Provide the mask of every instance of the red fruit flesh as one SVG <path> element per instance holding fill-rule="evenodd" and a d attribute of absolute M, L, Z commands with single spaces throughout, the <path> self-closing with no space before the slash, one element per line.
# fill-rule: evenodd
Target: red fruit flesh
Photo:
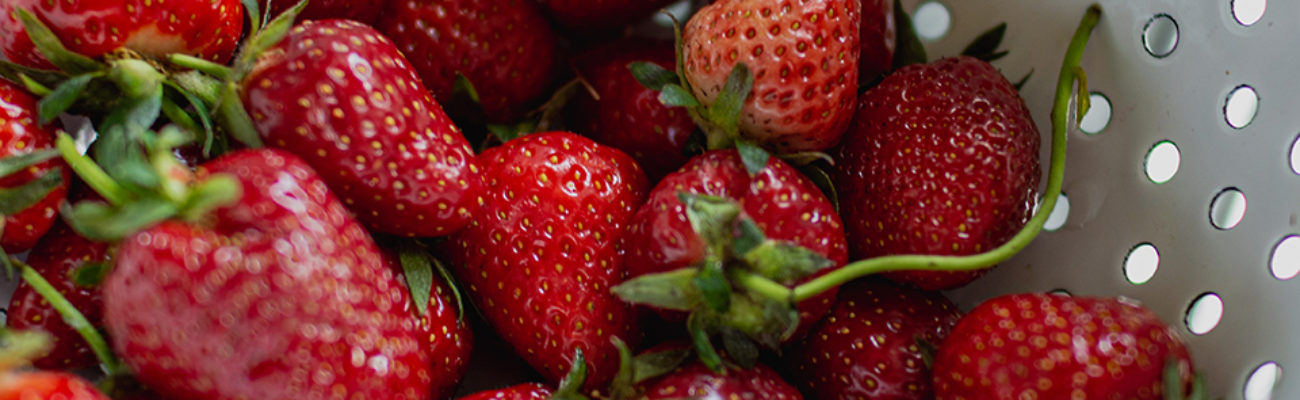
<path fill-rule="evenodd" d="M 238 44 L 245 20 L 240 0 L 169 0 L 165 2 L 146 0 L 79 0 L 75 1 L 7 0 L 0 3 L 0 49 L 13 62 L 34 68 L 49 68 L 53 67 L 35 48 L 15 13 L 18 8 L 26 9 L 46 24 L 69 50 L 94 58 L 121 48 L 125 48 L 144 55 L 160 58 L 172 53 L 187 54 L 218 62 L 226 62 Z"/>
<path fill-rule="evenodd" d="M 576 63 L 580 75 L 591 87 L 600 98 L 594 98 L 588 91 L 579 90 L 566 110 L 567 120 L 570 127 L 602 144 L 618 148 L 633 157 L 654 182 L 684 164 L 689 158 L 685 155 L 687 140 L 696 127 L 686 108 L 665 106 L 658 98 L 659 93 L 639 84 L 627 67 L 629 63 L 641 61 L 654 63 L 668 70 L 675 70 L 675 57 L 672 43 L 632 39 L 624 39 L 596 46 L 578 57 Z"/>
<path fill-rule="evenodd" d="M 690 83 L 695 96 L 705 104 L 712 104 L 718 96 L 734 66 L 739 63 L 746 64 L 755 78 L 752 93 L 745 103 L 740 120 L 740 129 L 765 147 L 781 153 L 823 150 L 836 144 L 848 126 L 856 99 L 860 49 L 859 38 L 861 21 L 859 0 L 816 0 L 778 3 L 768 0 L 721 0 L 703 8 L 687 23 L 683 35 L 685 77 Z"/>
<path fill-rule="evenodd" d="M 674 2 L 674 0 L 539 0 L 542 6 L 555 21 L 566 30 L 578 32 L 597 32 L 613 30 L 625 27 L 629 24 L 648 17 L 658 10 Z"/>
<path fill-rule="evenodd" d="M 27 263 L 44 278 L 95 326 L 100 326 L 102 311 L 101 295 L 98 288 L 80 286 L 75 283 L 75 274 L 88 263 L 107 261 L 109 244 L 93 242 L 79 236 L 63 223 L 58 223 L 37 244 L 27 256 Z M 50 353 L 32 362 L 34 366 L 44 369 L 72 370 L 98 365 L 98 360 L 79 333 L 65 323 L 59 313 L 25 281 L 21 281 L 13 293 L 7 311 L 7 328 L 15 330 L 38 330 L 51 334 L 53 347 Z"/>
<path fill-rule="evenodd" d="M 27 169 L 0 178 L 0 188 L 13 188 L 21 186 L 56 169 L 61 171 L 63 183 L 57 186 L 43 198 L 24 210 L 11 215 L 3 215 L 0 221 L 0 246 L 10 253 L 18 253 L 30 249 L 53 224 L 58 215 L 58 210 L 66 197 L 70 175 L 63 160 L 56 157 Z M 0 78 L 0 159 L 54 148 L 53 133 L 50 128 L 38 124 L 37 100 L 15 85 Z"/>
<path fill-rule="evenodd" d="M 550 397 L 551 391 L 543 385 L 534 383 L 525 383 L 497 390 L 491 390 L 474 393 L 460 398 L 460 400 L 544 400 Z"/>
<path fill-rule="evenodd" d="M 731 367 L 724 373 L 717 373 L 697 361 L 681 367 L 666 375 L 656 378 L 641 385 L 644 391 L 643 400 L 676 399 L 686 398 L 699 399 L 760 399 L 783 400 L 801 400 L 802 396 L 794 387 L 787 383 L 772 369 L 761 364 L 756 364 L 753 368 L 747 369 Z"/>
<path fill-rule="evenodd" d="M 462 320 L 450 288 L 439 278 L 435 278 L 427 307 L 427 313 L 420 317 L 421 337 L 425 337 L 430 357 L 434 361 L 432 374 L 446 378 L 435 379 L 432 391 L 432 399 L 443 399 L 450 398 L 458 387 L 460 379 L 468 370 L 471 353 L 474 343 L 474 336 L 468 320 Z M 388 263 L 394 266 L 401 265 L 394 260 Z"/>
<path fill-rule="evenodd" d="M 305 162 L 281 150 L 264 149 L 233 152 L 207 163 L 196 172 L 200 182 L 217 174 L 229 174 L 243 187 L 240 202 L 215 210 L 207 227 L 168 221 L 124 239 L 119 246 L 114 270 L 103 285 L 104 321 L 117 353 L 143 383 L 167 398 L 231 399 L 236 398 L 283 399 L 343 397 L 405 399 L 428 399 L 437 380 L 458 378 L 433 374 L 442 360 L 430 358 L 427 335 L 415 315 L 406 287 L 399 281 L 368 234 L 350 215 Z"/>
<path fill-rule="evenodd" d="M 736 150 L 717 150 L 695 157 L 680 169 L 664 178 L 652 191 L 647 201 L 633 217 L 624 245 L 627 249 L 624 261 L 630 277 L 670 271 L 695 265 L 704 259 L 705 244 L 691 227 L 682 204 L 677 197 L 678 192 L 726 197 L 738 201 L 747 215 L 755 221 L 769 238 L 793 242 L 816 252 L 831 260 L 838 267 L 848 262 L 842 223 L 830 203 L 813 183 L 793 168 L 776 158 L 772 158 L 764 169 L 751 179 Z M 800 329 L 792 338 L 796 338 L 829 309 L 836 295 L 833 289 L 798 304 L 801 316 Z M 680 313 L 660 313 L 672 320 L 685 320 Z"/>
<path fill-rule="evenodd" d="M 1149 309 L 1112 298 L 1082 298 L 1045 294 L 1019 294 L 994 298 L 978 306 L 958 323 L 935 357 L 934 372 L 936 398 L 974 400 L 1020 398 L 1062 399 L 1087 398 L 1159 399 L 1163 397 L 1162 373 L 1170 359 L 1177 363 L 1184 392 L 1191 387 L 1192 367 L 1188 352 L 1182 340 Z"/>
<path fill-rule="evenodd" d="M 463 74 L 474 86 L 489 120 L 493 122 L 511 122 L 527 111 L 529 103 L 544 95 L 554 78 L 557 46 L 557 37 L 533 0 L 480 1 L 476 0 L 393 0 L 390 4 L 379 26 L 410 59 L 425 83 L 441 103 L 452 101 L 457 74 Z"/>
<path fill-rule="evenodd" d="M 581 348 L 590 368 L 585 389 L 603 388 L 618 368 L 618 354 L 609 337 L 616 336 L 633 346 L 639 339 L 632 310 L 609 290 L 625 278 L 619 242 L 632 213 L 644 198 L 647 182 L 643 174 L 628 155 L 571 133 L 551 132 L 525 136 L 484 152 L 478 160 L 486 166 L 483 177 L 488 183 L 470 224 L 445 243 L 450 263 L 474 303 L 505 341 L 553 386 L 570 370 L 575 351 Z"/>
<path fill-rule="evenodd" d="M 366 25 L 344 19 L 301 23 L 279 44 L 264 54 L 244 83 L 243 100 L 264 140 L 271 146 L 286 149 L 307 161 L 355 214 L 372 230 L 398 235 L 427 237 L 448 235 L 468 222 L 468 203 L 480 189 L 473 152 L 459 130 L 432 99 L 404 57 L 383 35 Z"/>
<path fill-rule="evenodd" d="M 933 398 L 930 369 L 926 366 L 918 338 L 938 346 L 961 316 L 956 306 L 940 294 L 902 287 L 882 279 L 869 279 L 854 282 L 841 288 L 838 299 L 829 314 L 815 326 L 804 340 L 788 349 L 784 359 L 790 362 L 791 382 L 800 386 L 810 397 L 821 400 L 850 400 L 864 398 L 883 400 L 924 400 Z"/>
<path fill-rule="evenodd" d="M 961 57 L 901 68 L 863 96 L 853 124 L 836 154 L 834 181 L 838 191 L 853 258 L 864 258 L 897 254 L 961 255 L 979 253 L 995 248 L 1014 236 L 1030 218 L 1040 177 L 1039 134 L 1025 104 L 1013 86 L 990 64 L 973 58 Z M 888 273 L 889 278 L 931 291 L 963 286 L 984 272 L 910 272 Z"/>
<path fill-rule="evenodd" d="M 62 399 L 67 400 L 110 400 L 109 397 L 99 392 L 94 385 L 75 375 L 59 372 L 30 372 L 20 373 L 6 372 L 0 378 L 0 400 Z"/>
<path fill-rule="evenodd" d="M 892 0 L 862 0 L 861 46 L 860 69 L 859 76 L 865 78 L 882 77 L 891 71 L 893 62 L 893 57 L 896 47 L 896 30 Z"/>
<path fill-rule="evenodd" d="M 298 21 L 336 19 L 349 19 L 370 25 L 374 25 L 384 8 L 383 4 L 387 4 L 388 0 L 381 0 L 379 5 L 369 1 L 347 0 L 311 0 L 298 16 Z M 271 4 L 271 12 L 273 16 L 281 14 L 299 2 L 294 0 L 273 0 Z"/>

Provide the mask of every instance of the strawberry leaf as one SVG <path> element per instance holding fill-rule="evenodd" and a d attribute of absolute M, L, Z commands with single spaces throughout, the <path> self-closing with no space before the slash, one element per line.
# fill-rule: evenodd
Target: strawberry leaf
<path fill-rule="evenodd" d="M 666 69 L 652 62 L 638 61 L 627 64 L 627 67 L 631 72 L 636 80 L 643 86 L 654 91 L 662 91 L 665 85 L 678 83 L 682 80 L 676 73 Z"/>
<path fill-rule="evenodd" d="M 684 268 L 661 273 L 643 275 L 626 281 L 612 288 L 612 292 L 624 301 L 633 304 L 642 304 L 665 309 L 683 311 L 691 311 L 698 307 L 703 301 L 702 295 L 693 283 L 698 271 L 693 268 Z"/>
<path fill-rule="evenodd" d="M 501 143 L 505 143 L 523 136 L 534 131 L 535 125 L 533 121 L 523 121 L 516 124 L 488 124 L 486 127 Z"/>
<path fill-rule="evenodd" d="M 815 252 L 806 248 L 786 242 L 773 240 L 768 240 L 745 253 L 738 255 L 752 270 L 760 275 L 786 285 L 794 284 L 800 279 L 830 267 L 834 266 L 834 262 Z"/>
<path fill-rule="evenodd" d="M 916 33 L 914 24 L 902 5 L 900 0 L 894 0 L 894 16 L 897 33 L 896 46 L 893 62 L 893 70 L 912 64 L 922 64 L 927 62 L 928 58 L 924 47 Z"/>
<path fill-rule="evenodd" d="M 252 68 L 260 54 L 277 44 L 287 36 L 297 17 L 307 5 L 308 1 L 303 0 L 265 24 L 260 31 L 255 31 L 243 46 L 235 64 L 235 75 L 228 78 L 235 81 L 242 79 Z"/>
<path fill-rule="evenodd" d="M 432 258 L 425 249 L 417 243 L 412 243 L 408 240 L 403 240 L 398 246 L 398 253 L 400 261 L 411 297 L 419 316 L 422 317 L 426 315 L 431 293 L 433 289 L 433 265 Z"/>
<path fill-rule="evenodd" d="M 201 133 L 200 140 L 202 147 L 202 153 L 204 157 L 211 157 L 214 155 L 213 148 L 216 141 L 216 136 L 211 118 L 210 112 L 206 103 L 195 94 L 188 91 L 173 82 L 169 81 L 164 84 L 174 92 L 182 96 L 194 110 L 193 115 L 197 117 L 198 121 L 201 125 L 202 129 L 192 129 L 197 133 Z"/>
<path fill-rule="evenodd" d="M 39 83 L 43 86 L 56 86 L 61 82 L 69 78 L 69 76 L 61 71 L 43 70 L 19 65 L 7 60 L 0 60 L 0 77 L 8 80 L 12 82 L 22 82 L 24 76 L 31 80 Z"/>
<path fill-rule="evenodd" d="M 751 368 L 757 363 L 760 351 L 756 343 L 739 330 L 732 328 L 723 328 L 721 331 L 721 339 L 725 350 L 730 359 L 743 368 Z"/>
<path fill-rule="evenodd" d="M 723 262 L 713 257 L 706 257 L 703 266 L 691 281 L 701 294 L 704 301 L 713 311 L 726 312 L 731 306 L 731 286 L 723 271 Z"/>
<path fill-rule="evenodd" d="M 82 74 L 97 71 L 104 69 L 104 65 L 86 56 L 70 51 L 61 43 L 56 34 L 34 15 L 26 9 L 18 8 L 15 13 L 23 25 L 26 32 L 39 52 L 52 64 L 69 73 L 76 74 Z"/>
<path fill-rule="evenodd" d="M 79 152 L 74 139 L 67 134 L 61 132 L 56 139 L 56 146 L 60 154 L 72 170 L 91 188 L 111 204 L 122 204 L 128 200 L 130 194 L 122 186 L 107 174 L 101 167 L 88 157 Z"/>
<path fill-rule="evenodd" d="M 733 235 L 732 230 L 733 221 L 740 215 L 740 207 L 736 202 L 729 199 L 713 196 L 692 194 L 687 192 L 679 192 L 677 196 L 679 201 L 684 205 L 684 210 L 693 230 L 704 242 L 709 250 L 719 257 L 725 256 Z"/>
<path fill-rule="evenodd" d="M 752 90 L 754 78 L 748 67 L 743 63 L 737 63 L 733 68 L 726 81 L 722 91 L 707 111 L 709 121 L 719 128 L 727 138 L 737 138 L 739 134 L 739 121 L 742 109 Z"/>
<path fill-rule="evenodd" d="M 771 156 L 766 150 L 750 141 L 738 139 L 736 141 L 736 148 L 750 176 L 755 176 L 765 168 L 769 162 Z"/>
<path fill-rule="evenodd" d="M 218 174 L 208 178 L 186 190 L 185 198 L 178 213 L 181 218 L 187 221 L 195 222 L 200 221 L 213 210 L 237 202 L 242 196 L 242 187 L 234 178 L 226 175 Z"/>
<path fill-rule="evenodd" d="M 991 62 L 1006 55 L 1006 51 L 998 51 L 1006 32 L 1007 25 L 1005 22 L 996 26 L 981 34 L 975 39 L 963 50 L 962 55 L 974 57 L 983 60 L 987 62 Z"/>
<path fill-rule="evenodd" d="M 176 206 L 167 201 L 156 198 L 142 198 L 125 204 L 119 208 L 111 207 L 103 203 L 93 202 L 81 202 L 64 210 L 65 219 L 77 233 L 88 239 L 104 242 L 115 242 L 130 234 L 142 230 L 177 214 Z"/>
<path fill-rule="evenodd" d="M 717 322 L 712 322 L 713 318 L 711 318 L 699 311 L 690 314 L 687 321 L 687 329 L 691 338 L 692 344 L 701 363 L 711 370 L 719 373 L 723 372 L 723 363 L 720 355 L 718 354 L 711 341 L 711 333 L 712 325 Z"/>
<path fill-rule="evenodd" d="M 126 97 L 105 117 L 100 126 L 103 131 L 115 126 L 128 124 L 139 129 L 149 129 L 154 125 L 161 113 L 162 96 L 163 92 L 161 85 L 156 85 L 141 97 Z"/>
<path fill-rule="evenodd" d="M 1035 70 L 1031 69 L 1029 72 L 1018 81 L 1013 84 L 1017 91 L 1023 90 L 1024 86 L 1033 74 Z"/>
<path fill-rule="evenodd" d="M 480 104 L 481 100 L 478 91 L 470 80 L 464 75 L 458 72 L 453 87 L 453 95 L 463 95 L 470 99 L 474 104 Z"/>
<path fill-rule="evenodd" d="M 836 212 L 839 212 L 840 208 L 838 193 L 832 178 L 826 168 L 820 163 L 812 163 L 800 167 L 800 171 L 819 188 L 825 197 L 830 201 Z"/>
<path fill-rule="evenodd" d="M 67 80 L 60 84 L 50 93 L 42 98 L 38 104 L 38 113 L 41 124 L 49 124 L 56 117 L 64 112 L 71 107 L 80 96 L 90 81 L 101 75 L 98 73 L 89 73 L 80 75 Z"/>
<path fill-rule="evenodd" d="M 244 106 L 238 92 L 238 83 L 229 82 L 222 85 L 217 113 L 221 116 L 220 120 L 228 134 L 237 141 L 250 148 L 259 148 L 263 146 L 260 136 Z"/>
<path fill-rule="evenodd" d="M 646 353 L 635 357 L 633 361 L 634 369 L 634 375 L 633 380 L 636 384 L 671 372 L 687 360 L 693 354 L 689 348 L 678 348 L 669 350 Z"/>
<path fill-rule="evenodd" d="M 17 187 L 9 188 L 0 188 L 0 215 L 13 215 L 29 208 L 45 197 L 63 182 L 62 175 L 59 170 L 51 170 L 39 177 Z"/>
<path fill-rule="evenodd" d="M 1185 388 L 1181 378 L 1179 362 L 1172 358 L 1166 361 L 1162 376 L 1163 391 L 1164 395 L 1163 398 L 1167 400 L 1181 400 L 1185 399 L 1183 392 Z"/>
<path fill-rule="evenodd" d="M 101 261 L 87 263 L 76 270 L 73 274 L 73 281 L 77 286 L 90 288 L 99 286 L 112 268 L 111 263 Z"/>
<path fill-rule="evenodd" d="M 8 176 L 17 172 L 22 171 L 58 156 L 58 152 L 52 149 L 48 149 L 2 158 L 0 158 L 0 178 Z"/>
<path fill-rule="evenodd" d="M 934 362 L 934 358 L 938 350 L 937 346 L 919 335 L 915 335 L 914 340 L 918 348 L 918 352 L 922 358 L 923 363 L 927 369 L 931 368 Z"/>
<path fill-rule="evenodd" d="M 119 360 L 115 357 L 103 336 L 96 329 L 75 306 L 70 303 L 61 293 L 29 265 L 19 262 L 22 279 L 52 307 L 56 310 L 66 324 L 80 334 L 88 346 L 101 362 L 108 376 L 117 376 L 126 374 L 127 370 Z"/>
<path fill-rule="evenodd" d="M 581 348 L 575 350 L 570 371 L 566 376 L 562 378 L 556 390 L 549 398 L 551 400 L 584 400 L 588 398 L 580 393 L 581 389 L 587 377 L 587 365 Z"/>
<path fill-rule="evenodd" d="M 14 266 L 13 261 L 8 254 L 4 249 L 3 246 L 0 246 L 0 266 L 4 269 L 7 279 L 11 281 L 14 279 L 14 272 L 16 267 Z M 3 333 L 3 328 L 0 326 L 0 333 Z"/>
<path fill-rule="evenodd" d="M 737 228 L 738 234 L 734 240 L 732 246 L 733 255 L 739 255 L 747 253 L 764 244 L 768 240 L 765 234 L 752 218 L 746 216 L 742 216 L 737 219 Z"/>
<path fill-rule="evenodd" d="M 687 107 L 689 108 L 701 106 L 699 102 L 688 90 L 677 84 L 668 84 L 663 86 L 658 98 L 662 104 L 672 107 Z"/>
<path fill-rule="evenodd" d="M 255 32 L 259 31 L 262 22 L 264 18 L 258 0 L 241 0 L 241 2 L 244 7 L 248 21 L 249 32 Z"/>

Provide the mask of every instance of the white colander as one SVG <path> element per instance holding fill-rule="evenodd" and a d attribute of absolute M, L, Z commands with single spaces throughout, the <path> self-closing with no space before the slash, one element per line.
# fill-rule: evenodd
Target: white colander
<path fill-rule="evenodd" d="M 1125 296 L 1144 303 L 1177 329 L 1190 344 L 1197 368 L 1206 374 L 1212 399 L 1300 399 L 1300 385 L 1288 381 L 1282 370 L 1300 371 L 1300 279 L 1292 279 L 1300 266 L 1300 107 L 1300 26 L 1300 2 L 1292 0 L 1102 0 L 1103 15 L 1083 58 L 1094 106 L 1080 128 L 1070 132 L 1063 198 L 1045 232 L 1020 254 L 970 286 L 950 293 L 954 300 L 968 308 L 989 297 L 1014 292 L 1064 290 L 1077 295 Z M 1065 49 L 1086 7 L 1096 0 L 905 0 L 933 57 L 958 54 L 969 40 L 996 23 L 1008 22 L 1004 46 L 1011 54 L 995 63 L 1012 80 L 1035 71 L 1022 92 L 1047 144 L 1055 80 Z"/>

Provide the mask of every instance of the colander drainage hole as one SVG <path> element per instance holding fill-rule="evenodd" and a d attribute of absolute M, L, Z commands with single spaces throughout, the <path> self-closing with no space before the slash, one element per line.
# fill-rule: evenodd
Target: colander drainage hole
<path fill-rule="evenodd" d="M 1199 296 L 1192 302 L 1187 311 L 1185 319 L 1185 323 L 1189 331 L 1196 335 L 1205 335 L 1217 327 L 1224 313 L 1224 304 L 1220 296 L 1210 291 Z"/>
<path fill-rule="evenodd" d="M 1096 92 L 1092 92 L 1089 97 L 1091 106 L 1080 122 L 1079 129 L 1086 134 L 1093 135 L 1101 133 L 1108 125 L 1112 116 L 1112 107 L 1108 98 L 1103 94 Z"/>
<path fill-rule="evenodd" d="M 1265 13 L 1267 6 L 1267 0 L 1232 0 L 1231 5 L 1233 14 L 1238 23 L 1244 26 L 1250 26 L 1261 20 Z"/>
<path fill-rule="evenodd" d="M 1145 168 L 1147 176 L 1153 183 L 1162 184 L 1167 182 L 1172 179 L 1179 169 L 1181 161 L 1181 154 L 1176 144 L 1171 141 L 1166 140 L 1157 143 L 1150 149 L 1146 157 Z"/>
<path fill-rule="evenodd" d="M 1167 14 L 1160 14 L 1155 16 L 1148 22 L 1144 28 L 1142 37 L 1145 48 L 1150 55 L 1157 58 L 1163 58 L 1168 56 L 1173 53 L 1178 44 L 1179 38 L 1179 28 L 1178 24 L 1173 17 Z"/>
<path fill-rule="evenodd" d="M 1211 222 L 1214 227 L 1220 230 L 1229 230 L 1237 226 L 1243 220 L 1247 207 L 1246 195 L 1236 188 L 1227 188 L 1217 194 L 1211 204 L 1209 216 Z"/>
<path fill-rule="evenodd" d="M 916 8 L 912 16 L 915 29 L 917 34 L 922 40 L 933 41 L 943 38 L 948 32 L 951 25 L 951 14 L 947 6 L 938 1 L 927 1 Z"/>
<path fill-rule="evenodd" d="M 1157 248 L 1152 243 L 1143 243 L 1131 248 L 1124 261 L 1123 270 L 1125 276 L 1129 282 L 1135 285 L 1141 285 L 1150 281 L 1156 273 L 1159 267 L 1159 262 L 1160 256 Z"/>
<path fill-rule="evenodd" d="M 1226 122 L 1234 129 L 1242 129 L 1251 124 L 1256 117 L 1260 100 L 1256 91 L 1250 85 L 1242 85 L 1233 89 L 1226 98 L 1223 110 Z"/>
<path fill-rule="evenodd" d="M 1061 193 L 1056 204 L 1044 224 L 1043 229 L 1050 232 L 1059 230 L 1068 220 L 1070 205 L 1069 199 L 1065 193 Z"/>
<path fill-rule="evenodd" d="M 1280 380 L 1283 372 L 1282 368 L 1275 362 L 1270 361 L 1262 364 L 1253 371 L 1245 383 L 1243 390 L 1243 396 L 1244 400 L 1269 400 L 1273 399 L 1273 392 Z"/>
<path fill-rule="evenodd" d="M 1290 235 L 1279 241 L 1274 247 L 1270 260 L 1270 269 L 1274 277 L 1279 280 L 1290 280 L 1300 274 L 1300 236 L 1294 235 Z"/>
<path fill-rule="evenodd" d="M 1297 136 L 1292 145 L 1289 158 L 1292 171 L 1296 174 L 1300 175 L 1300 136 Z"/>

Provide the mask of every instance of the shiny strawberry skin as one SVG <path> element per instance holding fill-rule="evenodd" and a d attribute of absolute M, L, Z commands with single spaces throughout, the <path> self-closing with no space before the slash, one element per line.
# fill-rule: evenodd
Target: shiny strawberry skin
<path fill-rule="evenodd" d="M 617 148 L 632 156 L 654 182 L 686 163 L 688 158 L 685 154 L 687 140 L 696 127 L 687 110 L 681 107 L 668 107 L 658 100 L 659 93 L 646 88 L 636 81 L 628 68 L 629 63 L 641 61 L 654 63 L 668 70 L 675 70 L 675 57 L 672 43 L 633 39 L 622 39 L 595 46 L 581 54 L 575 63 L 580 74 L 600 98 L 596 99 L 586 90 L 579 90 L 566 110 L 567 122 L 570 128 L 603 144 Z"/>
<path fill-rule="evenodd" d="M 674 2 L 673 0 L 538 0 L 541 5 L 556 22 L 566 30 L 577 32 L 598 32 L 618 29 L 650 16 L 656 11 Z"/>
<path fill-rule="evenodd" d="M 533 0 L 480 1 L 476 0 L 392 0 L 380 23 L 386 33 L 409 58 L 423 80 L 440 102 L 452 101 L 457 74 L 463 74 L 474 85 L 489 122 L 512 122 L 527 111 L 532 102 L 544 95 L 554 79 L 557 48 L 557 37 Z"/>
<path fill-rule="evenodd" d="M 619 241 L 635 208 L 644 200 L 647 184 L 644 174 L 628 155 L 569 132 L 549 132 L 527 135 L 480 154 L 487 186 L 469 225 L 446 242 L 450 263 L 474 303 L 505 341 L 553 386 L 569 371 L 575 351 L 581 348 L 590 367 L 585 389 L 603 388 L 618 368 L 618 354 L 609 337 L 616 336 L 633 346 L 639 339 L 632 310 L 609 290 L 625 278 Z"/>
<path fill-rule="evenodd" d="M 779 2 L 771 0 L 721 0 L 703 8 L 688 21 L 683 33 L 684 71 L 696 97 L 706 104 L 712 104 L 722 90 L 729 75 L 737 63 L 746 63 L 754 77 L 752 93 L 742 109 L 739 128 L 751 138 L 768 148 L 780 152 L 817 151 L 836 145 L 852 117 L 857 93 L 860 47 L 860 0 L 815 0 L 795 2 Z"/>
<path fill-rule="evenodd" d="M 861 46 L 860 67 L 859 77 L 866 78 L 882 77 L 892 70 L 893 58 L 896 47 L 897 37 L 892 0 L 862 0 L 862 16 L 860 42 Z"/>
<path fill-rule="evenodd" d="M 217 209 L 204 224 L 194 225 L 171 220 L 127 237 L 120 244 L 113 271 L 103 285 L 104 320 L 116 352 L 143 383 L 166 398 L 205 399 L 318 399 L 334 397 L 429 399 L 435 380 L 456 378 L 433 374 L 439 361 L 429 355 L 426 335 L 415 314 L 406 288 L 381 256 L 373 240 L 304 161 L 278 149 L 236 151 L 202 165 L 196 174 L 199 181 L 220 173 L 233 177 L 243 188 L 239 202 Z"/>
<path fill-rule="evenodd" d="M 60 399 L 67 400 L 110 400 L 110 398 L 97 390 L 94 385 L 78 376 L 67 373 L 42 371 L 20 373 L 6 372 L 0 379 L 0 400 Z"/>
<path fill-rule="evenodd" d="M 244 23 L 243 8 L 239 0 L 170 0 L 164 1 L 144 0 L 80 0 L 74 1 L 8 0 L 0 4 L 0 48 L 11 61 L 31 67 L 42 68 L 53 67 L 35 48 L 13 11 L 18 8 L 26 9 L 43 21 L 69 50 L 94 58 L 124 47 L 146 56 L 161 57 L 174 52 L 220 62 L 227 61 L 238 44 Z"/>
<path fill-rule="evenodd" d="M 351 0 L 311 0 L 298 16 L 298 21 L 336 19 L 349 19 L 371 25 L 376 23 L 388 0 L 382 0 L 378 2 Z M 296 5 L 299 1 L 289 0 L 273 0 L 271 6 L 272 15 L 277 15 Z"/>
<path fill-rule="evenodd" d="M 964 255 L 994 249 L 1015 235 L 1030 217 L 1040 177 L 1039 134 L 1025 104 L 1013 86 L 990 64 L 973 58 L 961 57 L 901 68 L 863 96 L 854 123 L 835 154 L 836 170 L 832 175 L 839 194 L 852 255 L 857 259 L 895 254 Z M 910 271 L 886 274 L 893 279 L 929 290 L 949 289 L 964 285 L 984 272 L 918 272 Z"/>
<path fill-rule="evenodd" d="M 753 368 L 747 369 L 729 366 L 725 373 L 714 372 L 699 362 L 692 362 L 677 369 L 670 373 L 642 384 L 643 393 L 640 400 L 661 400 L 686 398 L 699 399 L 739 399 L 802 400 L 802 397 L 795 387 L 786 382 L 772 369 L 762 364 L 756 364 Z"/>
<path fill-rule="evenodd" d="M 632 220 L 627 232 L 625 264 L 630 278 L 652 273 L 670 271 L 694 265 L 704 259 L 705 244 L 693 230 L 677 195 L 679 191 L 730 198 L 739 202 L 746 214 L 755 221 L 769 238 L 789 241 L 812 250 L 833 261 L 836 267 L 847 263 L 847 250 L 842 222 L 831 204 L 814 184 L 796 170 L 775 157 L 754 178 L 750 177 L 737 152 L 733 150 L 715 150 L 696 157 L 658 183 Z M 835 288 L 798 304 L 801 316 L 800 328 L 791 339 L 801 336 L 808 326 L 825 314 L 835 299 Z M 684 320 L 684 316 L 676 313 L 660 313 L 672 321 Z"/>
<path fill-rule="evenodd" d="M 460 400 L 544 400 L 549 398 L 551 394 L 551 390 L 540 384 L 532 383 L 525 383 L 516 385 L 501 389 L 483 391 L 471 394 L 460 398 Z"/>
<path fill-rule="evenodd" d="M 1054 294 L 1016 294 L 990 299 L 970 311 L 955 327 L 935 357 L 934 378 L 936 398 L 974 400 L 1020 398 L 1064 399 L 1075 398 L 1162 399 L 1162 375 L 1168 360 L 1176 360 L 1185 394 L 1191 383 L 1192 364 L 1183 341 L 1149 309 L 1114 298 L 1072 297 Z"/>
<path fill-rule="evenodd" d="M 75 284 L 75 273 L 88 263 L 107 261 L 109 244 L 93 242 L 78 235 L 60 221 L 43 237 L 27 256 L 27 263 L 52 285 L 95 326 L 99 326 L 102 318 L 102 302 L 98 287 L 85 287 Z M 50 353 L 32 362 L 34 366 L 45 369 L 71 370 L 97 365 L 98 361 L 81 336 L 64 322 L 61 316 L 25 281 L 21 281 L 15 290 L 7 308 L 7 327 L 16 330 L 40 330 L 52 335 L 53 348 Z"/>
<path fill-rule="evenodd" d="M 788 349 L 783 358 L 790 364 L 791 380 L 813 398 L 821 400 L 850 400 L 864 398 L 883 400 L 924 400 L 933 398 L 932 379 L 916 339 L 920 338 L 936 346 L 941 343 L 961 316 L 958 308 L 941 294 L 904 287 L 880 278 L 871 278 L 853 282 L 841 288 L 838 299 L 829 314 L 815 326 L 804 340 Z"/>
<path fill-rule="evenodd" d="M 468 205 L 480 188 L 473 152 L 463 135 L 424 88 L 408 62 L 391 42 L 373 28 L 351 20 L 307 21 L 293 28 L 287 38 L 263 55 L 244 83 L 243 100 L 266 144 L 287 150 L 306 160 L 366 226 L 376 231 L 398 235 L 427 237 L 448 235 L 468 222 Z"/>
<path fill-rule="evenodd" d="M 12 188 L 21 186 L 56 169 L 61 171 L 63 183 L 55 187 L 51 192 L 28 208 L 12 215 L 4 215 L 0 225 L 0 247 L 13 254 L 29 250 L 53 224 L 58 216 L 58 210 L 66 197 L 71 176 L 63 161 L 57 157 L 19 172 L 0 178 L 0 188 Z M 0 159 L 54 148 L 54 136 L 52 128 L 38 124 L 37 99 L 10 82 L 0 79 Z"/>
<path fill-rule="evenodd" d="M 420 317 L 421 337 L 427 338 L 426 343 L 431 358 L 434 362 L 433 376 L 447 378 L 434 380 L 431 399 L 446 399 L 451 397 L 459 386 L 460 377 L 464 376 L 468 370 L 471 353 L 474 343 L 474 336 L 468 320 L 462 320 L 450 288 L 440 278 L 435 278 L 429 299 L 426 315 Z M 390 259 L 389 264 L 395 266 L 400 265 L 398 261 Z"/>

